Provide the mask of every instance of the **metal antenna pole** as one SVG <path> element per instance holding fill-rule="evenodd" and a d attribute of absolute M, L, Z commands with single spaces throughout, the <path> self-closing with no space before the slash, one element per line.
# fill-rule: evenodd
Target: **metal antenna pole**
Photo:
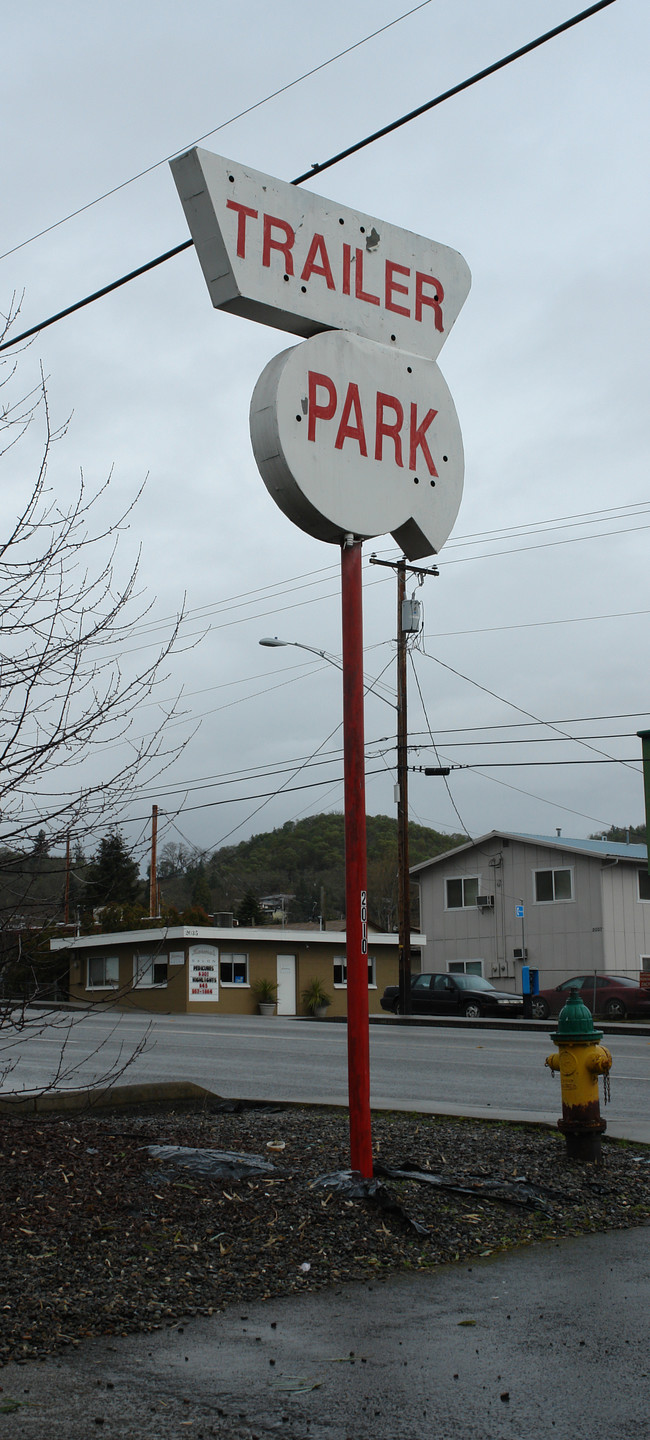
<path fill-rule="evenodd" d="M 372 1177 L 373 1169 L 370 1107 L 366 839 L 362 592 L 361 542 L 348 535 L 341 546 L 344 768 L 347 1001 L 348 1079 L 351 1168 L 366 1178 Z"/>

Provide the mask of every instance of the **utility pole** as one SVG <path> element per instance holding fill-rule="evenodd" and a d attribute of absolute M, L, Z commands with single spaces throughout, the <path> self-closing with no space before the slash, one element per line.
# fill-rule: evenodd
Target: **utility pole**
<path fill-rule="evenodd" d="M 406 601 L 406 574 L 415 575 L 421 584 L 427 575 L 439 576 L 437 566 L 426 569 L 408 565 L 405 559 L 394 562 L 380 560 L 372 555 L 369 563 L 382 565 L 395 570 L 397 575 L 397 835 L 398 857 L 398 947 L 400 1006 L 401 1014 L 411 1015 L 411 937 L 409 851 L 407 686 L 407 636 L 419 632 L 419 606 L 417 617 L 412 612 L 411 602 Z"/>
<path fill-rule="evenodd" d="M 157 805 L 152 805 L 151 843 L 150 880 L 150 888 L 149 905 L 150 917 L 154 918 L 158 912 L 157 861 L 157 829 L 158 809 Z"/>

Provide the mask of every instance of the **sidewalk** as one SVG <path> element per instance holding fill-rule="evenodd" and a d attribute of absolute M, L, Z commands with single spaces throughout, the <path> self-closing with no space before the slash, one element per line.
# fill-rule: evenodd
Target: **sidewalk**
<path fill-rule="evenodd" d="M 566 1440 L 623 1440 L 647 1434 L 650 1399 L 647 1318 L 650 1308 L 649 1232 L 647 1228 L 548 1243 L 493 1259 L 283 1300 L 236 1307 L 209 1319 L 193 1319 L 158 1334 L 90 1342 L 49 1364 L 8 1365 L 0 1374 L 0 1434 L 7 1440 L 82 1440 L 99 1433 L 122 1440 L 174 1440 L 189 1434 L 201 1440 L 263 1440 L 278 1433 L 287 1440 L 500 1440 Z M 12 1415 L 4 1409 L 11 1398 L 22 1404 Z"/>

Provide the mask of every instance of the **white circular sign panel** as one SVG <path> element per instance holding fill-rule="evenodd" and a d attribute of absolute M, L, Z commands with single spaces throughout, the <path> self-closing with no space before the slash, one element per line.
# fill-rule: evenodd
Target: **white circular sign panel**
<path fill-rule="evenodd" d="M 261 374 L 251 400 L 250 427 L 254 456 L 265 484 L 277 504 L 296 525 L 317 538 L 339 544 L 346 534 L 368 539 L 390 533 L 411 561 L 439 551 L 452 530 L 462 498 L 464 459 L 460 425 L 449 390 L 436 362 L 367 340 L 347 331 L 330 331 L 319 334 L 275 357 Z"/>

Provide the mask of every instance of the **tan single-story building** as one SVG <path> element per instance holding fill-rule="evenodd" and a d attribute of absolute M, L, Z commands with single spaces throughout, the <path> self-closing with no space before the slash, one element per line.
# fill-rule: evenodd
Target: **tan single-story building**
<path fill-rule="evenodd" d="M 238 927 L 180 926 L 52 939 L 51 949 L 66 952 L 69 958 L 69 993 L 72 1000 L 116 1004 L 124 1008 L 167 1013 L 253 1014 L 257 1009 L 254 982 L 266 978 L 277 987 L 277 1013 L 286 1016 L 307 1013 L 301 994 L 317 978 L 331 998 L 330 1016 L 343 1016 L 347 1014 L 345 932 Z M 368 992 L 370 1013 L 381 1013 L 380 998 L 386 985 L 398 983 L 398 935 L 370 932 L 368 943 Z M 420 969 L 419 948 L 426 938 L 419 934 L 414 939 L 412 962 L 414 970 Z"/>

